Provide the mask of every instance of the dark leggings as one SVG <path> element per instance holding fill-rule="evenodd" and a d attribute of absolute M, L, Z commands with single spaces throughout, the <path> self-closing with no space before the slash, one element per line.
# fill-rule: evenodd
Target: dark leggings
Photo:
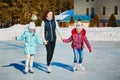
<path fill-rule="evenodd" d="M 48 41 L 47 46 L 46 44 L 47 56 L 47 66 L 49 66 L 51 62 L 54 52 L 55 45 L 56 41 Z"/>

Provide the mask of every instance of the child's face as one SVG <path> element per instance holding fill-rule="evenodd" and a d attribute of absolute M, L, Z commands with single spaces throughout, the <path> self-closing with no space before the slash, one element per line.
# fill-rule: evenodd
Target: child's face
<path fill-rule="evenodd" d="M 76 28 L 76 32 L 79 33 L 80 33 L 82 29 L 80 29 Z"/>
<path fill-rule="evenodd" d="M 30 32 L 34 32 L 35 29 L 30 29 L 29 28 Z"/>

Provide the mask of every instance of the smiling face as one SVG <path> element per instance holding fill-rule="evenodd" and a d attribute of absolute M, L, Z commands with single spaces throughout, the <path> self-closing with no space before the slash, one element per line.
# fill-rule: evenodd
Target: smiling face
<path fill-rule="evenodd" d="M 53 12 L 51 10 L 49 13 L 48 11 L 47 17 L 48 19 L 52 19 L 53 17 Z"/>
<path fill-rule="evenodd" d="M 78 28 L 76 28 L 76 32 L 79 33 L 80 33 L 82 29 Z"/>
<path fill-rule="evenodd" d="M 29 28 L 30 32 L 34 32 L 36 30 L 34 29 L 30 29 Z"/>

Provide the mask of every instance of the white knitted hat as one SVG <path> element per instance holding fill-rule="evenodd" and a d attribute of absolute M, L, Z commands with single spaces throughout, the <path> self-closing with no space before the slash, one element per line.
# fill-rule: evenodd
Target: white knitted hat
<path fill-rule="evenodd" d="M 32 15 L 31 20 L 34 20 L 32 21 L 37 20 L 37 16 L 36 15 Z"/>
<path fill-rule="evenodd" d="M 76 25 L 77 30 L 78 29 L 81 29 L 83 26 L 84 25 L 80 22 L 79 21 Z"/>
<path fill-rule="evenodd" d="M 29 27 L 29 29 L 36 29 L 35 24 L 34 22 L 30 22 Z"/>

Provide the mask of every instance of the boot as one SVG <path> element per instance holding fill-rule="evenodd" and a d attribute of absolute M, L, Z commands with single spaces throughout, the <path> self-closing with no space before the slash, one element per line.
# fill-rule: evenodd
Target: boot
<path fill-rule="evenodd" d="M 34 56 L 30 56 L 30 73 L 34 73 L 33 66 Z"/>
<path fill-rule="evenodd" d="M 73 70 L 73 71 L 77 71 L 77 63 L 74 63 Z"/>
<path fill-rule="evenodd" d="M 30 67 L 30 73 L 34 73 L 33 67 Z"/>
<path fill-rule="evenodd" d="M 48 73 L 51 73 L 51 67 L 49 66 L 47 67 Z"/>
<path fill-rule="evenodd" d="M 25 66 L 25 73 L 29 72 L 28 71 L 28 67 L 29 69 L 28 64 L 29 66 L 29 61 L 30 55 L 26 55 L 26 59 Z"/>
<path fill-rule="evenodd" d="M 28 65 L 26 65 L 25 68 L 25 73 L 28 73 Z"/>
<path fill-rule="evenodd" d="M 80 70 L 85 71 L 85 67 L 82 66 L 82 64 L 78 64 L 78 70 Z"/>

